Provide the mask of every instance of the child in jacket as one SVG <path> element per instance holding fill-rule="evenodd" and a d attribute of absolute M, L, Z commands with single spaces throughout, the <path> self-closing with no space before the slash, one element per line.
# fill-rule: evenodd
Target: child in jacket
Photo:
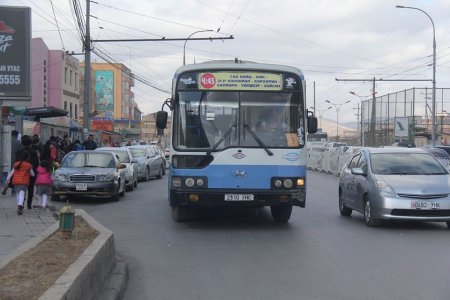
<path fill-rule="evenodd" d="M 53 184 L 52 176 L 51 171 L 51 164 L 47 161 L 43 160 L 38 167 L 36 177 L 35 184 L 37 188 L 37 194 L 39 198 L 39 205 L 42 209 L 46 210 L 48 200 L 48 196 L 51 195 L 51 188 Z"/>
<path fill-rule="evenodd" d="M 29 153 L 24 151 L 20 153 L 20 154 L 13 166 L 13 168 L 8 176 L 7 181 L 8 181 L 12 178 L 12 182 L 16 189 L 16 199 L 18 207 L 17 212 L 18 215 L 22 215 L 23 211 L 23 206 L 26 192 L 30 183 L 30 176 L 35 176 L 32 165 L 27 161 L 29 158 Z"/>

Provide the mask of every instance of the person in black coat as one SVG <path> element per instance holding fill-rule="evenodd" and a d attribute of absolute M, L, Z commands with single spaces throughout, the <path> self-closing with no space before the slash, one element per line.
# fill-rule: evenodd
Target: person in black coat
<path fill-rule="evenodd" d="M 33 170 L 36 175 L 37 169 L 39 165 L 39 159 L 38 152 L 32 148 L 32 140 L 30 136 L 26 135 L 22 137 L 22 141 L 23 149 L 18 152 L 16 156 L 20 157 L 21 153 L 26 152 L 28 152 L 28 162 L 33 166 Z M 27 196 L 27 208 L 30 209 L 32 208 L 32 202 L 34 194 L 34 187 L 35 177 L 30 177 L 30 183 L 28 187 Z"/>
<path fill-rule="evenodd" d="M 84 141 L 82 145 L 83 145 L 86 150 L 95 150 L 97 147 L 97 145 L 92 134 L 89 134 L 88 139 Z"/>

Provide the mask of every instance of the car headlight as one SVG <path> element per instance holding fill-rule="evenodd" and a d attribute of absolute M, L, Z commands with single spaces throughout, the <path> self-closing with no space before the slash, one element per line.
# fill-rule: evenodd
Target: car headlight
<path fill-rule="evenodd" d="M 68 181 L 66 175 L 62 174 L 60 174 L 56 173 L 54 176 L 54 181 Z"/>
<path fill-rule="evenodd" d="M 382 196 L 387 197 L 396 197 L 396 195 L 391 186 L 384 182 L 385 181 L 377 180 L 376 183 L 379 191 Z"/>
<path fill-rule="evenodd" d="M 117 175 L 114 173 L 109 173 L 111 174 L 101 175 L 99 176 L 98 179 L 99 182 L 105 182 L 114 181 Z"/>

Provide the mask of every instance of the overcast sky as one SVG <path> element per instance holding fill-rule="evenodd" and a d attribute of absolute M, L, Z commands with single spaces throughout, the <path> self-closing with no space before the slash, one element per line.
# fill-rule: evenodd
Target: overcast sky
<path fill-rule="evenodd" d="M 372 82 L 339 82 L 334 79 L 363 79 L 367 78 L 402 79 L 432 79 L 432 47 L 433 35 L 432 24 L 425 14 L 416 10 L 395 8 L 396 5 L 417 7 L 427 12 L 433 20 L 436 28 L 437 60 L 436 87 L 450 87 L 450 0 L 277 0 L 169 0 L 163 1 L 99 0 L 91 3 L 91 35 L 93 39 L 158 38 L 185 38 L 198 30 L 213 30 L 213 32 L 197 33 L 192 37 L 224 37 L 233 35 L 235 40 L 188 41 L 186 45 L 186 63 L 192 63 L 215 59 L 239 59 L 259 62 L 291 65 L 303 70 L 307 84 L 307 105 L 312 106 L 314 102 L 313 82 L 317 107 L 326 108 L 325 99 L 338 104 L 351 100 L 341 108 L 340 121 L 356 121 L 355 110 L 361 99 L 350 94 L 350 90 L 362 96 L 371 95 Z M 170 91 L 172 78 L 176 69 L 183 64 L 183 41 L 171 42 L 94 43 L 95 49 L 130 68 L 136 75 L 158 88 L 154 88 L 137 81 L 134 89 L 135 99 L 144 114 L 157 111 L 169 94 L 158 90 Z M 82 48 L 73 12 L 72 0 L 2 0 L 0 4 L 32 7 L 32 37 L 42 37 L 49 48 L 80 52 Z M 412 82 L 379 82 L 376 86 L 378 96 L 414 87 L 432 87 L 431 82 Z M 325 112 L 324 116 L 334 120 L 337 112 L 333 109 Z M 87 2 L 80 0 L 80 5 L 84 16 Z M 104 62 L 94 55 L 92 62 Z"/>

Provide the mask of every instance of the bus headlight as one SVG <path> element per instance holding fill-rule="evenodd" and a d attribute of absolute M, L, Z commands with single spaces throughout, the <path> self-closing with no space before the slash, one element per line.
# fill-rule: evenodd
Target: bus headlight
<path fill-rule="evenodd" d="M 185 181 L 185 185 L 190 188 L 194 186 L 195 183 L 194 179 L 189 177 L 190 178 L 186 178 Z"/>
<path fill-rule="evenodd" d="M 278 179 L 274 182 L 275 187 L 279 188 L 282 187 L 282 181 Z"/>
<path fill-rule="evenodd" d="M 283 183 L 283 185 L 284 187 L 289 189 L 292 188 L 293 184 L 293 181 L 290 179 L 285 179 Z"/>
<path fill-rule="evenodd" d="M 197 186 L 202 187 L 204 184 L 204 180 L 200 178 L 196 181 Z"/>

